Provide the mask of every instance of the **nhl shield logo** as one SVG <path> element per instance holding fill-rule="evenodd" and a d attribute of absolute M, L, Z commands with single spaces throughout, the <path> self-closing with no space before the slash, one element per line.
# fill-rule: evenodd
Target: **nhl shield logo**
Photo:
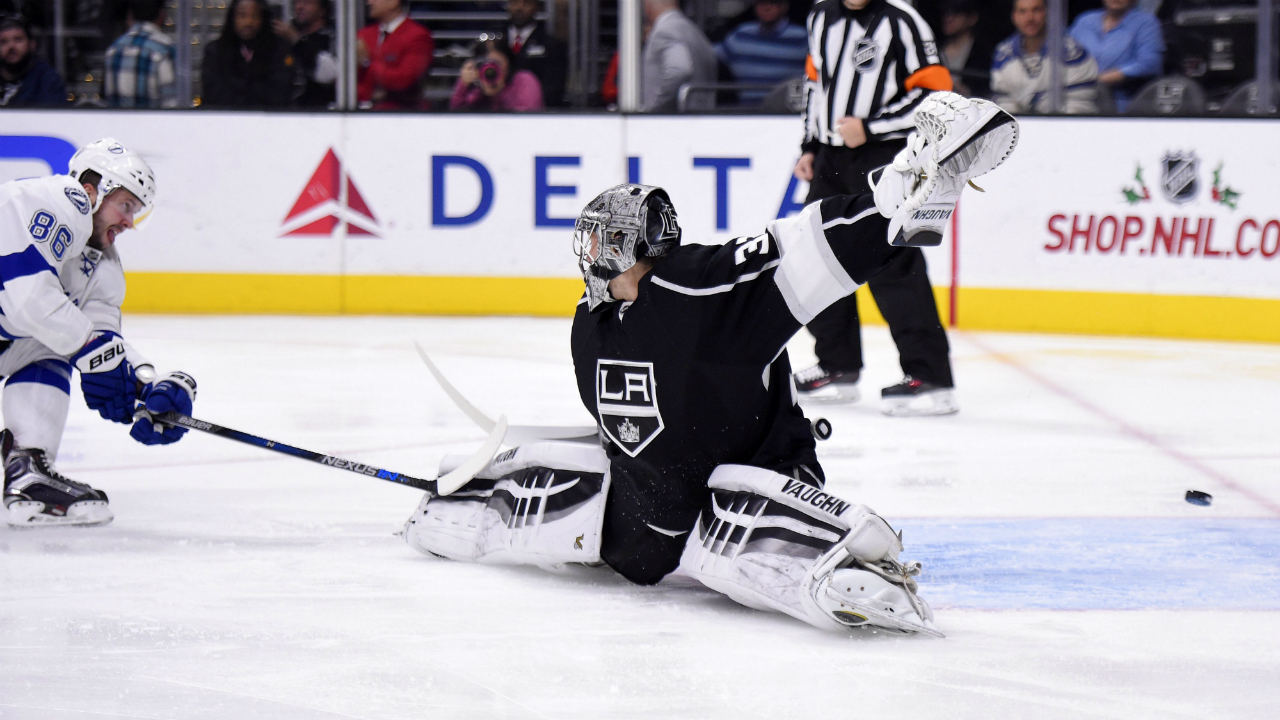
<path fill-rule="evenodd" d="M 1194 152 L 1168 152 L 1162 160 L 1162 189 L 1165 196 L 1169 201 L 1179 205 L 1193 202 L 1199 190 L 1198 173 L 1198 159 Z"/>
<path fill-rule="evenodd" d="M 601 428 L 610 439 L 629 456 L 634 457 L 646 447 L 664 428 L 656 394 L 656 385 L 652 363 L 600 359 L 597 364 L 596 385 L 598 414 Z"/>
<path fill-rule="evenodd" d="M 871 73 L 878 68 L 879 46 L 875 41 L 864 38 L 856 42 L 851 53 L 851 61 L 856 71 L 861 74 Z"/>

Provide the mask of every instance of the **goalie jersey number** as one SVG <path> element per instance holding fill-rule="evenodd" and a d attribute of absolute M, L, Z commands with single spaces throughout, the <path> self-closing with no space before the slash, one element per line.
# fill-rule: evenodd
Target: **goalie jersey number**
<path fill-rule="evenodd" d="M 652 363 L 599 359 L 597 363 L 596 382 L 597 411 L 601 428 L 611 440 L 630 456 L 635 458 L 664 428 L 656 394 L 656 385 Z"/>

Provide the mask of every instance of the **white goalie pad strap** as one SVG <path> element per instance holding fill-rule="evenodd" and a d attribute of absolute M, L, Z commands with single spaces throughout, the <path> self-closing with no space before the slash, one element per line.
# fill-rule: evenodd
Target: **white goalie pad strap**
<path fill-rule="evenodd" d="M 709 488 L 738 492 L 748 492 L 769 498 L 838 527 L 843 531 L 849 529 L 850 525 L 846 517 L 856 511 L 857 506 L 828 493 L 813 483 L 759 468 L 741 465 L 721 465 L 714 470 L 708 481 Z"/>
<path fill-rule="evenodd" d="M 708 482 L 712 497 L 687 541 L 681 560 L 681 569 L 707 586 L 746 606 L 784 613 L 821 628 L 836 629 L 843 627 L 812 600 L 815 573 L 832 571 L 826 564 L 835 556 L 845 557 L 852 539 L 859 554 L 896 555 L 901 546 L 887 524 L 864 505 L 855 505 L 830 495 L 816 487 L 777 473 L 749 466 L 727 465 L 716 468 Z"/>
<path fill-rule="evenodd" d="M 853 293 L 859 287 L 837 260 L 826 238 L 819 203 L 807 205 L 798 215 L 771 223 L 768 230 L 778 244 L 781 260 L 774 277 L 777 285 L 790 311 L 800 324 L 807 324 L 820 312 L 841 298 Z"/>
<path fill-rule="evenodd" d="M 578 444 L 549 442 L 519 447 L 497 458 L 485 473 L 498 477 L 478 477 L 449 497 L 426 497 L 405 526 L 405 540 L 416 550 L 456 560 L 500 564 L 529 564 L 549 568 L 572 562 L 599 563 L 602 524 L 609 483 L 607 458 L 602 449 Z"/>

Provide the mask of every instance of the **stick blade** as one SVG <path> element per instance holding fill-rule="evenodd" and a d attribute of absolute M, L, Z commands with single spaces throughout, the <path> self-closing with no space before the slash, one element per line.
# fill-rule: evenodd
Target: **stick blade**
<path fill-rule="evenodd" d="M 420 357 L 441 388 L 460 410 L 485 432 L 492 432 L 496 424 L 482 412 L 468 401 L 444 376 L 419 343 L 415 341 L 414 345 Z"/>
<path fill-rule="evenodd" d="M 487 467 L 497 453 L 503 443 L 507 429 L 507 421 L 506 416 L 502 414 L 498 419 L 485 442 L 477 451 L 454 470 L 437 479 L 437 494 L 441 496 L 449 495 L 465 485 Z"/>

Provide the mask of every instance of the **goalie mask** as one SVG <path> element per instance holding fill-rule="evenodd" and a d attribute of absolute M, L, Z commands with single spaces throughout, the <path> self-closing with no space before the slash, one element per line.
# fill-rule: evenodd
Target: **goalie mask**
<path fill-rule="evenodd" d="M 141 156 L 125 147 L 113 138 L 105 138 L 82 147 L 71 159 L 69 165 L 69 175 L 78 181 L 86 171 L 93 171 L 101 176 L 97 189 L 97 197 L 91 211 L 97 212 L 105 198 L 116 189 L 124 188 L 138 198 L 142 206 L 133 219 L 134 228 L 143 226 L 153 211 L 156 192 L 154 174 L 149 166 Z"/>
<path fill-rule="evenodd" d="M 607 190 L 590 201 L 575 223 L 574 248 L 586 284 L 589 309 L 593 311 L 603 304 L 614 300 L 608 289 L 609 281 L 627 271 L 642 257 L 660 257 L 679 245 L 681 234 L 674 209 L 666 192 L 658 187 L 633 184 L 622 184 Z"/>

